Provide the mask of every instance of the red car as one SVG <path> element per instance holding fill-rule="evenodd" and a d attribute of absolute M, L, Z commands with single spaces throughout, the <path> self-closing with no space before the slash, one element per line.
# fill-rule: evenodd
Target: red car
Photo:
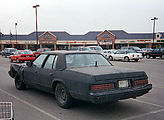
<path fill-rule="evenodd" d="M 35 59 L 35 57 L 32 51 L 28 50 L 19 50 L 15 52 L 14 55 L 9 56 L 9 58 L 10 62 L 11 62 L 15 61 L 19 63 L 19 62 L 30 61 Z"/>
<path fill-rule="evenodd" d="M 52 50 L 49 48 L 41 48 L 39 49 L 38 49 L 34 52 L 33 52 L 35 56 L 37 56 L 43 52 L 50 51 Z"/>

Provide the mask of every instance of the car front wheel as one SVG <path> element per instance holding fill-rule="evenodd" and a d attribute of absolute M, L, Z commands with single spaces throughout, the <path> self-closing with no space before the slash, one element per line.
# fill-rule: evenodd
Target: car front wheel
<path fill-rule="evenodd" d="M 26 89 L 26 85 L 22 82 L 24 81 L 21 81 L 19 76 L 17 75 L 19 74 L 16 74 L 15 79 L 15 86 L 18 90 L 22 90 Z"/>
<path fill-rule="evenodd" d="M 12 64 L 13 60 L 10 58 L 9 59 L 9 60 Z"/>
<path fill-rule="evenodd" d="M 129 62 L 129 57 L 125 57 L 124 60 L 125 62 Z"/>
<path fill-rule="evenodd" d="M 108 60 L 111 61 L 113 61 L 113 57 L 111 56 L 109 56 Z"/>
<path fill-rule="evenodd" d="M 58 83 L 56 86 L 55 91 L 55 95 L 57 103 L 60 107 L 67 109 L 71 107 L 72 105 L 72 98 L 66 87 L 61 83 Z"/>
<path fill-rule="evenodd" d="M 149 53 L 148 55 L 147 53 L 146 58 L 149 59 L 150 57 Z"/>

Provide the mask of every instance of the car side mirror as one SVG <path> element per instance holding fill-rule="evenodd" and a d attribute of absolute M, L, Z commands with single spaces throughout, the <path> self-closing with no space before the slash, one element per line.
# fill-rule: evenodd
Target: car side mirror
<path fill-rule="evenodd" d="M 25 64 L 29 67 L 33 66 L 32 65 L 32 62 L 28 62 Z"/>

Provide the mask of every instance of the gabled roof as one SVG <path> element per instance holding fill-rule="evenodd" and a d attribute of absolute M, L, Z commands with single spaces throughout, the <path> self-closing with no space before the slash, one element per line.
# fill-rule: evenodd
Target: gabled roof
<path fill-rule="evenodd" d="M 90 31 L 87 33 L 83 35 L 71 35 L 68 33 L 64 31 L 47 31 L 49 32 L 55 36 L 56 36 L 57 40 L 97 40 L 97 35 L 98 35 L 104 31 Z M 153 37 L 152 33 L 128 33 L 123 30 L 109 30 L 107 31 L 111 32 L 114 36 L 115 34 L 116 40 L 119 39 L 152 39 Z M 17 35 L 17 40 L 36 40 L 36 32 L 32 32 L 32 33 L 25 35 Z M 2 40 L 14 40 L 16 39 L 16 35 L 9 36 L 11 35 L 8 34 L 2 34 L 1 37 Z M 44 31 L 39 31 L 38 33 L 38 37 L 39 36 L 46 32 Z M 161 39 L 162 37 L 164 40 L 164 32 L 158 32 L 162 35 Z"/>

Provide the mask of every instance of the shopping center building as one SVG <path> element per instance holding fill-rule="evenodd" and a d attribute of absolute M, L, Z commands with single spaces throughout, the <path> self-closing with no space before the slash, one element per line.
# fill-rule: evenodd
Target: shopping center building
<path fill-rule="evenodd" d="M 70 47 L 75 46 L 95 46 L 99 45 L 100 46 L 104 49 L 118 49 L 122 47 L 123 46 L 137 46 L 141 48 L 145 48 L 146 47 L 151 48 L 152 44 L 156 47 L 164 47 L 164 32 L 159 32 L 154 34 L 154 40 L 153 38 L 153 34 L 151 33 L 128 33 L 123 30 L 106 30 L 104 31 L 90 31 L 87 33 L 83 35 L 72 35 L 67 32 L 63 31 L 39 31 L 38 34 L 38 41 L 40 48 L 51 48 L 55 50 L 64 49 L 70 49 Z M 0 49 L 5 49 L 3 48 L 11 47 L 21 49 L 30 49 L 35 50 L 37 42 L 36 37 L 36 32 L 32 32 L 32 33 L 24 35 L 20 34 L 16 35 L 6 34 L 0 33 Z"/>

